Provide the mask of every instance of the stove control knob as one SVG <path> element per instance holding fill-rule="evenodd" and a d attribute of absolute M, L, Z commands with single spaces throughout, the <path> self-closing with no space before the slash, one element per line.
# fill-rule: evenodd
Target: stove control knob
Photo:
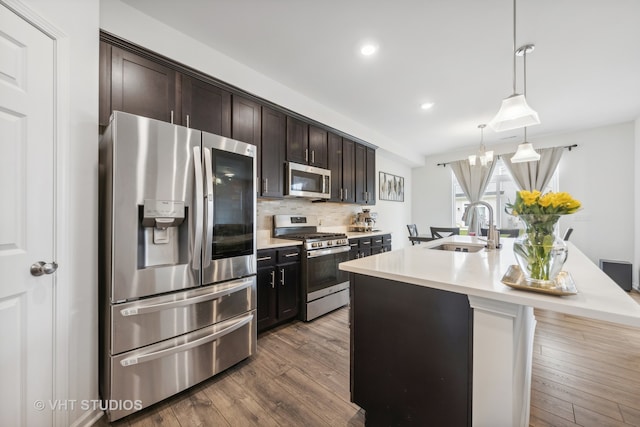
<path fill-rule="evenodd" d="M 327 241 L 327 246 L 329 246 L 333 245 L 334 242 L 332 241 Z"/>

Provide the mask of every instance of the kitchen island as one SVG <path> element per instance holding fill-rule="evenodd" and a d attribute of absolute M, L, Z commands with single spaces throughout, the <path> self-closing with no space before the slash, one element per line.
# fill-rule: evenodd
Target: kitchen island
<path fill-rule="evenodd" d="M 579 294 L 561 297 L 513 289 L 500 282 L 509 265 L 516 264 L 512 249 L 513 239 L 503 239 L 503 249 L 465 253 L 431 249 L 444 243 L 479 245 L 485 244 L 475 237 L 454 236 L 420 245 L 340 264 L 342 269 L 351 273 L 351 400 L 365 409 L 368 423 L 401 425 L 428 422 L 432 424 L 488 426 L 528 426 L 529 412 L 532 348 L 535 328 L 534 308 L 640 327 L 640 306 L 569 242 L 569 256 L 564 268 L 574 279 Z"/>

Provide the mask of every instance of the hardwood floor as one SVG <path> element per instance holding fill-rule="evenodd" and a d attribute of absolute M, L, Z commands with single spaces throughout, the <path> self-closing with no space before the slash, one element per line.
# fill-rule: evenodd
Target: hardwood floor
<path fill-rule="evenodd" d="M 298 321 L 259 335 L 257 354 L 223 373 L 188 390 L 151 407 L 111 424 L 115 426 L 216 426 L 364 426 L 364 412 L 349 401 L 349 344 L 348 311 L 345 307 L 308 323 Z M 534 345 L 530 426 L 640 426 L 640 330 L 536 309 L 537 326 Z M 640 303 L 640 293 L 632 290 L 631 295 Z M 104 416 L 96 425 L 109 426 Z"/>

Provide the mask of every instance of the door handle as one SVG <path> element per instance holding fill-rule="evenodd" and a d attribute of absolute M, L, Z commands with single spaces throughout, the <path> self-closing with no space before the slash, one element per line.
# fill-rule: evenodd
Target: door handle
<path fill-rule="evenodd" d="M 274 270 L 270 272 L 271 278 L 271 288 L 273 289 L 275 286 L 275 270 Z"/>
<path fill-rule="evenodd" d="M 204 239 L 203 268 L 207 268 L 211 264 L 212 252 L 213 230 L 214 201 L 213 178 L 211 149 L 207 148 L 203 148 L 204 156 L 205 184 L 205 221 L 204 229 L 205 237 Z"/>
<path fill-rule="evenodd" d="M 203 232 L 203 204 L 204 198 L 203 177 L 201 151 L 199 146 L 193 146 L 193 156 L 195 180 L 194 182 L 195 190 L 194 208 L 195 214 L 193 217 L 195 225 L 194 230 L 194 235 L 192 259 L 192 270 L 200 270 L 201 266 L 201 255 Z"/>
<path fill-rule="evenodd" d="M 46 263 L 42 261 L 39 261 L 31 265 L 30 269 L 30 273 L 34 276 L 40 276 L 46 274 L 53 274 L 58 269 L 58 264 L 55 262 Z"/>

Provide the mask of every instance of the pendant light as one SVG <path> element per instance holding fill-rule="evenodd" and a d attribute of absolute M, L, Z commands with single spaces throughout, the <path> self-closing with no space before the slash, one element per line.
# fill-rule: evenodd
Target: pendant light
<path fill-rule="evenodd" d="M 468 159 L 471 166 L 475 166 L 477 161 L 479 161 L 481 166 L 485 166 L 493 160 L 493 151 L 486 151 L 486 148 L 483 142 L 483 131 L 487 124 L 481 124 L 477 126 L 481 131 L 481 138 L 479 152 L 475 155 L 469 155 Z"/>
<path fill-rule="evenodd" d="M 525 125 L 524 130 L 524 141 L 519 145 L 515 154 L 511 159 L 511 163 L 520 163 L 540 160 L 540 155 L 534 149 L 531 143 L 527 142 L 527 128 Z M 523 86 L 523 94 L 526 95 L 526 55 L 532 51 L 536 47 L 532 43 L 521 47 L 516 51 L 516 55 L 523 56 L 524 67 Z"/>
<path fill-rule="evenodd" d="M 500 109 L 495 117 L 488 124 L 493 130 L 498 132 L 515 129 L 541 123 L 537 113 L 528 105 L 524 94 L 517 94 L 516 89 L 516 0 L 513 3 L 513 94 L 503 100 Z"/>

